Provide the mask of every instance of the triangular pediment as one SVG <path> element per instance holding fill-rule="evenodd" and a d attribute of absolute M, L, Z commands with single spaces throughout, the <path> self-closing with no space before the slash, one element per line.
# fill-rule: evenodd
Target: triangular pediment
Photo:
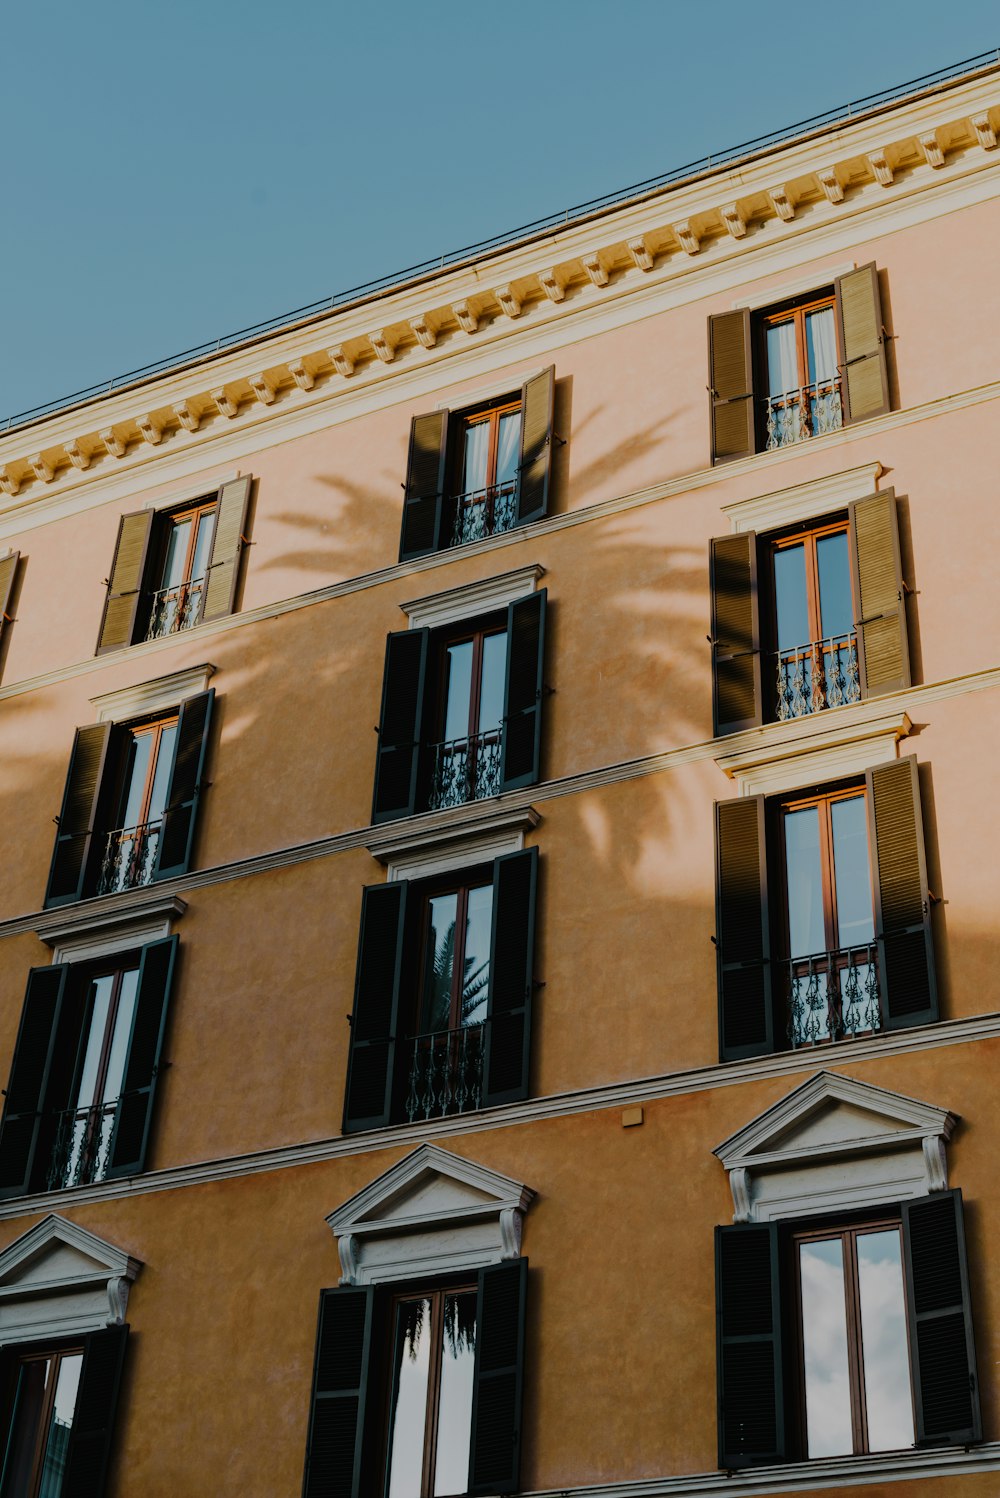
<path fill-rule="evenodd" d="M 141 1264 L 121 1249 L 56 1214 L 52 1214 L 14 1241 L 0 1256 L 0 1291 L 36 1293 L 42 1288 L 79 1283 L 87 1278 L 107 1280 L 114 1277 L 134 1278 Z"/>
<path fill-rule="evenodd" d="M 330 1214 L 327 1221 L 336 1235 L 385 1232 L 426 1223 L 495 1214 L 506 1208 L 524 1208 L 534 1194 L 522 1184 L 430 1144 L 424 1144 Z"/>
<path fill-rule="evenodd" d="M 878 1087 L 841 1074 L 823 1071 L 810 1078 L 778 1103 L 763 1112 L 713 1151 L 728 1170 L 764 1162 L 778 1163 L 785 1157 L 789 1162 L 866 1150 L 892 1148 L 928 1136 L 950 1137 L 956 1118 L 947 1110 Z"/>

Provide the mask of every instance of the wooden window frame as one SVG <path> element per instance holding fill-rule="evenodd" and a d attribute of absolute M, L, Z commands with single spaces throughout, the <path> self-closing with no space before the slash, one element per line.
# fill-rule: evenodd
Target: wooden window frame
<path fill-rule="evenodd" d="M 761 645 L 766 668 L 763 672 L 769 721 L 777 721 L 777 688 L 773 663 L 778 658 L 778 592 L 774 561 L 778 553 L 800 545 L 804 546 L 806 604 L 809 622 L 809 639 L 797 643 L 800 649 L 793 653 L 793 647 L 786 647 L 787 664 L 793 666 L 800 660 L 813 660 L 813 649 L 823 642 L 820 592 L 817 545 L 825 537 L 841 534 L 846 537 L 848 552 L 848 582 L 851 600 L 852 624 L 860 617 L 852 557 L 850 520 L 845 512 L 819 521 L 805 521 L 787 530 L 761 536 L 757 545 L 766 550 L 766 558 L 758 557 L 758 577 L 763 576 L 762 625 Z M 829 652 L 824 652 L 824 680 L 827 672 Z M 830 704 L 825 704 L 814 711 L 825 711 Z M 854 654 L 858 652 L 855 629 Z"/>
<path fill-rule="evenodd" d="M 433 1498 L 439 1431 L 441 1376 L 443 1363 L 444 1305 L 446 1297 L 467 1294 L 477 1296 L 479 1286 L 474 1278 L 471 1282 L 427 1284 L 394 1292 L 390 1298 L 387 1333 L 388 1355 L 385 1365 L 388 1371 L 383 1409 L 382 1430 L 382 1493 L 387 1498 L 391 1471 L 392 1437 L 391 1423 L 395 1382 L 395 1346 L 399 1307 L 403 1302 L 428 1299 L 431 1303 L 428 1382 L 424 1430 L 424 1445 L 419 1498 Z"/>
<path fill-rule="evenodd" d="M 803 1459 L 808 1461 L 808 1423 L 806 1394 L 803 1308 L 799 1245 L 806 1242 L 841 1240 L 844 1290 L 853 1455 L 870 1455 L 864 1371 L 864 1354 L 857 1255 L 857 1238 L 876 1232 L 894 1229 L 899 1233 L 910 1397 L 916 1437 L 916 1411 L 914 1395 L 905 1263 L 901 1214 L 897 1211 L 854 1222 L 829 1222 L 825 1226 L 793 1227 L 788 1236 L 793 1298 L 793 1344 L 795 1352 L 794 1394 L 799 1444 Z"/>
<path fill-rule="evenodd" d="M 29 1481 L 27 1498 L 38 1498 L 43 1474 L 44 1458 L 48 1432 L 53 1415 L 59 1368 L 64 1358 L 76 1355 L 83 1356 L 85 1351 L 83 1343 L 73 1343 L 68 1345 L 30 1349 L 18 1354 L 15 1376 L 12 1382 L 12 1399 L 16 1398 L 16 1391 L 21 1369 L 26 1364 L 43 1360 L 53 1363 L 53 1375 L 50 1379 L 44 1393 Z M 16 1411 L 12 1409 L 7 1435 L 8 1451 L 14 1431 Z"/>
<path fill-rule="evenodd" d="M 768 369 L 766 332 L 770 329 L 788 321 L 794 321 L 796 339 L 797 365 L 799 379 L 798 390 L 809 384 L 808 353 L 806 334 L 806 316 L 820 310 L 833 310 L 835 327 L 837 323 L 837 313 L 835 293 L 832 288 L 828 291 L 810 293 L 785 304 L 763 309 L 759 315 L 759 342 L 762 373 L 765 377 L 764 384 L 770 383 L 766 380 Z"/>
<path fill-rule="evenodd" d="M 441 630 L 436 643 L 438 656 L 436 676 L 437 696 L 434 715 L 437 726 L 434 742 L 460 742 L 464 739 L 478 738 L 480 731 L 478 725 L 483 677 L 484 642 L 488 637 L 507 633 L 507 617 L 498 615 Z M 448 693 L 448 652 L 452 647 L 471 642 L 473 646 L 473 658 L 470 676 L 470 697 L 466 733 L 453 741 L 444 741 Z"/>
<path fill-rule="evenodd" d="M 488 422 L 490 429 L 487 457 L 487 477 L 483 490 L 495 489 L 499 441 L 500 418 L 517 412 L 523 414 L 523 403 L 520 393 L 513 395 L 505 395 L 455 413 L 455 438 L 451 457 L 452 497 L 461 498 L 465 492 L 463 475 L 467 436 L 471 428 Z M 481 489 L 477 489 L 469 493 L 480 493 Z"/>
<path fill-rule="evenodd" d="M 429 881 L 421 888 L 419 901 L 420 937 L 418 955 L 418 976 L 415 1009 L 415 1034 L 424 1034 L 422 1017 L 425 1011 L 426 984 L 430 954 L 430 907 L 432 900 L 451 894 L 457 895 L 455 923 L 456 931 L 453 954 L 453 964 L 447 1033 L 454 1033 L 461 1028 L 461 984 L 459 977 L 464 968 L 468 904 L 469 896 L 474 889 L 493 888 L 490 866 L 485 864 L 473 869 L 464 870 L 460 876 L 446 876 L 440 880 Z"/>
<path fill-rule="evenodd" d="M 123 739 L 116 771 L 116 781 L 112 804 L 115 808 L 115 821 L 123 816 L 129 787 L 126 780 L 129 751 L 133 740 L 137 737 L 149 733 L 155 733 L 155 740 L 147 769 L 140 810 L 141 814 L 134 825 L 138 827 L 146 825 L 161 750 L 163 734 L 166 729 L 179 726 L 179 710 L 175 710 L 148 720 L 140 720 L 122 725 Z"/>
<path fill-rule="evenodd" d="M 95 1100 L 103 1095 L 120 1005 L 121 995 L 125 974 L 134 971 L 138 979 L 141 969 L 141 953 L 116 954 L 115 965 L 104 963 L 86 968 L 78 977 L 86 1004 L 72 1084 L 72 1095 L 76 1100 L 72 1106 L 73 1111 L 79 1112 L 79 1087 L 82 1079 L 80 1074 L 93 1024 L 93 1005 L 90 1001 L 91 986 L 102 977 L 112 977 L 112 989 L 95 1079 L 94 1092 L 95 1101 L 90 1106 L 91 1112 L 103 1106 Z M 89 1122 L 81 1147 L 82 1151 L 89 1151 L 93 1144 L 92 1136 L 98 1122 L 92 1118 Z"/>
<path fill-rule="evenodd" d="M 784 954 L 789 961 L 791 941 L 789 924 L 788 877 L 784 823 L 787 814 L 814 806 L 822 809 L 818 818 L 819 830 L 826 952 L 839 951 L 835 868 L 831 808 L 837 802 L 853 799 L 860 800 L 866 809 L 866 834 L 870 879 L 873 871 L 871 833 L 868 823 L 865 786 L 863 781 L 831 789 L 815 789 L 789 797 L 785 796 L 777 798 L 777 843 L 781 883 L 780 888 L 781 932 Z"/>
<path fill-rule="evenodd" d="M 145 598 L 150 601 L 169 590 L 163 576 L 169 550 L 171 534 L 175 527 L 188 521 L 192 522 L 181 580 L 168 591 L 176 595 L 176 614 L 183 615 L 188 603 L 192 583 L 199 580 L 192 576 L 193 565 L 204 517 L 212 517 L 212 534 L 209 538 L 208 553 L 208 564 L 201 580 L 202 585 L 197 601 L 197 616 L 184 624 L 184 629 L 200 622 L 204 610 L 209 572 L 211 565 L 215 526 L 218 516 L 219 495 L 217 491 L 214 495 L 187 502 L 175 508 L 158 513 L 154 520 L 154 534 L 152 562 L 146 569 Z M 149 610 L 147 605 L 147 629 Z"/>

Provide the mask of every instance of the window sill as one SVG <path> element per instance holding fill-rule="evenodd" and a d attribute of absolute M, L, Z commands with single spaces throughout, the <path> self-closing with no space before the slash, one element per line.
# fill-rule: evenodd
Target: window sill
<path fill-rule="evenodd" d="M 871 698 L 859 704 L 838 708 L 829 708 L 820 713 L 744 731 L 737 736 L 742 747 L 715 757 L 715 762 L 727 777 L 737 782 L 739 796 L 776 793 L 806 785 L 823 783 L 863 772 L 873 766 L 896 758 L 897 743 L 909 734 L 912 724 L 907 712 L 899 706 L 880 712 L 878 699 Z"/>

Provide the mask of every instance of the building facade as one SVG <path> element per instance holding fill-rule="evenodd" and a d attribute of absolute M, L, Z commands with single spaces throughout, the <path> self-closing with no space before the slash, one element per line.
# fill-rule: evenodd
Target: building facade
<path fill-rule="evenodd" d="M 427 1498 L 433 1495 L 951 1494 L 985 1498 L 1000 1486 L 1000 1197 L 995 1186 L 997 813 L 989 790 L 1000 697 L 992 501 L 1000 468 L 997 241 L 1000 230 L 1000 67 L 976 68 L 428 273 L 12 425 L 0 438 L 0 787 L 7 854 L 0 867 L 0 1378 L 5 1439 L 2 1495 Z"/>

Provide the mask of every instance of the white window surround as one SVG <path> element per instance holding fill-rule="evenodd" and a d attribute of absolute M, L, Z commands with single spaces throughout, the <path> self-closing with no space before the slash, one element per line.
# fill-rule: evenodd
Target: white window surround
<path fill-rule="evenodd" d="M 216 666 L 206 663 L 89 699 L 96 712 L 96 722 L 125 722 L 136 717 L 177 707 L 182 701 L 206 691 L 210 680 L 216 671 Z"/>
<path fill-rule="evenodd" d="M 240 477 L 240 469 L 221 474 L 207 481 L 146 500 L 142 509 L 157 511 L 172 509 L 181 505 L 201 499 L 210 499 L 222 485 Z"/>
<path fill-rule="evenodd" d="M 712 1151 L 729 1174 L 734 1206 L 733 1222 L 766 1222 L 863 1209 L 887 1203 L 917 1198 L 948 1188 L 946 1145 L 958 1120 L 952 1112 L 825 1069 L 820 1071 Z"/>
<path fill-rule="evenodd" d="M 548 366 L 540 366 L 538 369 L 526 372 L 518 376 L 496 380 L 467 393 L 438 401 L 433 409 L 458 413 L 505 395 L 517 396 L 525 382 L 543 373 Z"/>
<path fill-rule="evenodd" d="M 845 509 L 849 503 L 869 497 L 877 491 L 877 482 L 884 470 L 882 464 L 876 461 L 756 497 L 735 502 L 721 507 L 723 515 L 728 517 L 733 532 L 753 531 L 760 533 L 805 521 L 819 518 L 833 511 Z"/>
<path fill-rule="evenodd" d="M 802 275 L 788 281 L 762 289 L 733 301 L 730 305 L 734 311 L 744 308 L 755 310 L 774 305 L 794 296 L 816 290 L 832 284 L 836 280 L 857 268 L 857 262 L 853 261 L 828 268 L 819 268 L 806 275 Z"/>
<path fill-rule="evenodd" d="M 325 1218 L 338 1241 L 342 1285 L 366 1285 L 392 1283 L 440 1273 L 461 1273 L 520 1257 L 523 1215 L 535 1194 L 527 1186 L 425 1142 Z"/>
<path fill-rule="evenodd" d="M 765 726 L 755 731 L 759 742 L 730 753 L 717 756 L 715 762 L 730 779 L 736 780 L 739 796 L 778 793 L 836 780 L 897 758 L 899 741 L 908 735 L 912 725 L 908 714 L 900 707 L 878 714 L 876 700 L 852 706 L 832 709 L 803 718 Z"/>
<path fill-rule="evenodd" d="M 187 903 L 178 897 L 154 892 L 131 906 L 127 912 L 75 912 L 71 919 L 63 909 L 53 913 L 49 920 L 39 923 L 37 933 L 52 949 L 52 964 L 89 962 L 142 946 L 169 936 L 174 922 L 187 910 Z"/>
<path fill-rule="evenodd" d="M 539 563 L 519 569 L 401 604 L 400 608 L 408 617 L 408 627 L 412 629 L 426 627 L 435 628 L 463 621 L 507 606 L 511 603 L 535 592 L 546 570 Z"/>
<path fill-rule="evenodd" d="M 493 808 L 459 830 L 448 826 L 426 831 L 415 830 L 411 827 L 395 830 L 390 836 L 370 840 L 367 851 L 387 866 L 388 881 L 424 879 L 489 861 L 523 849 L 525 833 L 537 827 L 542 817 L 533 807 Z"/>
<path fill-rule="evenodd" d="M 8 1246 L 0 1256 L 0 1346 L 81 1335 L 124 1323 L 130 1287 L 143 1263 L 73 1222 L 52 1213 Z"/>

